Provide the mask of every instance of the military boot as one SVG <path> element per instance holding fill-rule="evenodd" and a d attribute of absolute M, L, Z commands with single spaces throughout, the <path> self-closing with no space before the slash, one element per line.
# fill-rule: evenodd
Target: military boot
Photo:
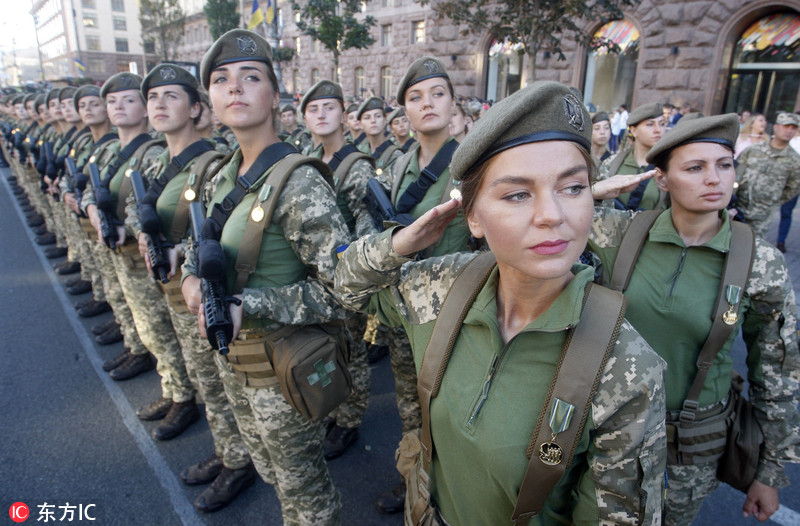
<path fill-rule="evenodd" d="M 194 506 L 199 510 L 203 512 L 209 513 L 217 511 L 225 507 L 229 504 L 244 490 L 253 484 L 256 478 L 256 471 L 251 462 L 245 467 L 240 469 L 234 470 L 224 467 L 211 485 L 198 496 L 194 502 Z"/>
<path fill-rule="evenodd" d="M 120 329 L 119 325 L 114 325 L 106 331 L 99 335 L 95 337 L 96 342 L 101 345 L 109 345 L 123 340 L 123 336 Z"/>
<path fill-rule="evenodd" d="M 56 243 L 57 240 L 55 234 L 49 232 L 47 233 L 36 237 L 34 241 L 39 245 L 42 246 L 52 245 Z"/>
<path fill-rule="evenodd" d="M 348 428 L 335 425 L 327 435 L 322 445 L 325 460 L 331 460 L 339 457 L 349 448 L 351 444 L 357 440 L 359 436 L 359 432 L 358 428 Z"/>
<path fill-rule="evenodd" d="M 80 275 L 76 275 L 69 278 L 64 281 L 64 286 L 68 288 L 78 284 L 78 282 L 82 281 L 82 279 Z"/>
<path fill-rule="evenodd" d="M 153 369 L 155 367 L 154 360 L 148 352 L 144 354 L 130 354 L 126 360 L 122 362 L 119 366 L 113 369 L 109 372 L 109 376 L 116 381 L 122 381 L 131 379 L 143 373 Z"/>
<path fill-rule="evenodd" d="M 382 513 L 391 514 L 402 512 L 404 508 L 406 488 L 405 482 L 400 482 L 402 483 L 391 490 L 380 495 L 376 502 L 376 506 Z"/>
<path fill-rule="evenodd" d="M 152 431 L 153 438 L 164 441 L 177 437 L 199 418 L 200 412 L 194 399 L 183 402 L 173 402 L 163 422 Z"/>
<path fill-rule="evenodd" d="M 48 232 L 46 225 L 42 225 L 31 229 L 33 230 L 32 231 L 36 236 L 40 236 Z"/>
<path fill-rule="evenodd" d="M 104 361 L 101 366 L 104 371 L 108 372 L 118 367 L 129 358 L 131 354 L 129 349 L 124 349 L 121 353 L 114 357 Z"/>
<path fill-rule="evenodd" d="M 145 421 L 154 421 L 163 419 L 168 413 L 173 404 L 172 399 L 161 397 L 157 400 L 139 408 L 136 412 L 138 419 Z"/>
<path fill-rule="evenodd" d="M 67 287 L 67 292 L 72 295 L 78 295 L 83 294 L 92 290 L 92 286 L 90 281 L 86 281 L 78 279 L 74 284 Z M 80 278 L 80 276 L 77 277 Z"/>
<path fill-rule="evenodd" d="M 55 269 L 57 274 L 64 275 L 69 275 L 77 273 L 81 271 L 81 266 L 79 262 L 75 261 L 66 261 L 61 264 Z"/>
<path fill-rule="evenodd" d="M 118 326 L 115 319 L 111 318 L 110 320 L 93 325 L 90 330 L 95 336 L 102 334 L 110 329 L 115 326 Z"/>
<path fill-rule="evenodd" d="M 44 250 L 45 257 L 49 259 L 54 259 L 66 256 L 68 252 L 68 249 L 64 247 L 53 246 Z"/>
<path fill-rule="evenodd" d="M 98 302 L 92 299 L 90 303 L 78 309 L 79 316 L 84 317 L 93 317 L 111 310 L 111 306 L 106 302 Z"/>
<path fill-rule="evenodd" d="M 199 485 L 208 483 L 214 480 L 220 473 L 223 467 L 223 460 L 215 454 L 204 460 L 190 466 L 183 470 L 180 474 L 182 481 L 187 485 Z"/>

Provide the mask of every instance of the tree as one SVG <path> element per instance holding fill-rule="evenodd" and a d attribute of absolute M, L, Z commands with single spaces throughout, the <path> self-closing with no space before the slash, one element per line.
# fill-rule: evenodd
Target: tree
<path fill-rule="evenodd" d="M 507 39 L 512 44 L 521 43 L 528 57 L 527 82 L 535 80 L 536 59 L 539 51 L 547 51 L 557 56 L 558 60 L 566 60 L 562 47 L 562 40 L 569 38 L 586 45 L 599 46 L 608 44 L 594 41 L 591 35 L 586 34 L 584 22 L 590 20 L 604 23 L 623 18 L 622 8 L 635 6 L 641 0 L 523 0 L 509 1 L 475 0 L 436 0 L 431 6 L 439 19 L 447 18 L 456 24 L 467 26 L 460 32 L 465 37 L 471 32 L 478 35 L 488 32 L 500 41 Z M 423 6 L 429 4 L 432 0 L 416 0 Z"/>
<path fill-rule="evenodd" d="M 207 17 L 210 32 L 213 40 L 215 41 L 226 32 L 232 29 L 239 27 L 240 19 L 240 15 L 237 11 L 238 5 L 238 0 L 207 0 L 204 7 L 204 11 Z"/>
<path fill-rule="evenodd" d="M 139 19 L 141 26 L 143 43 L 152 42 L 155 48 L 156 53 L 160 55 L 164 61 L 168 61 L 175 56 L 175 51 L 180 44 L 185 31 L 185 15 L 178 0 L 139 0 L 140 8 Z"/>
<path fill-rule="evenodd" d="M 374 17 L 366 15 L 361 23 L 356 19 L 355 14 L 360 12 L 361 0 L 306 0 L 302 5 L 296 0 L 292 0 L 292 8 L 295 12 L 299 12 L 301 20 L 297 23 L 297 27 L 305 34 L 320 42 L 327 49 L 333 53 L 334 59 L 334 81 L 338 82 L 339 59 L 341 52 L 351 48 L 364 49 L 372 45 L 375 41 L 370 32 L 370 28 L 376 24 Z"/>

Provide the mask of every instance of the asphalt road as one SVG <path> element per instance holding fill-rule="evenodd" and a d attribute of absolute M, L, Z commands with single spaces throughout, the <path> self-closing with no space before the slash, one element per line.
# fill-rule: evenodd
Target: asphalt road
<path fill-rule="evenodd" d="M 159 397 L 159 382 L 155 371 L 123 383 L 113 382 L 100 367 L 102 361 L 122 351 L 121 343 L 103 348 L 95 343 L 89 330 L 92 324 L 106 320 L 110 314 L 88 320 L 78 317 L 72 303 L 89 296 L 69 297 L 62 284 L 65 278 L 57 276 L 24 222 L 22 214 L 5 179 L 9 169 L 0 169 L 0 382 L 0 509 L 21 501 L 31 510 L 27 523 L 43 523 L 42 508 L 50 511 L 48 523 L 66 523 L 71 509 L 73 523 L 113 525 L 178 525 L 281 524 L 279 505 L 273 489 L 260 480 L 229 507 L 210 516 L 197 512 L 191 503 L 204 487 L 185 487 L 177 476 L 185 466 L 211 455 L 212 444 L 206 423 L 203 419 L 178 438 L 167 442 L 157 442 L 148 435 L 154 424 L 138 421 L 134 409 Z M 401 525 L 402 517 L 381 515 L 374 507 L 375 496 L 400 481 L 394 469 L 393 454 L 400 432 L 389 362 L 386 358 L 372 367 L 372 394 L 359 441 L 344 456 L 331 462 L 330 469 L 343 498 L 343 525 Z M 757 521 L 740 517 L 743 495 L 723 485 L 704 505 L 695 525 L 726 525 L 753 524 Z M 800 468 L 790 465 L 789 472 L 795 485 L 781 491 L 782 508 L 771 524 L 800 525 L 800 492 Z M 790 236 L 787 260 L 796 283 L 800 282 L 800 225 Z M 96 521 L 78 520 L 82 508 Z M 3 512 L 1 524 L 16 524 Z M 737 350 L 739 362 L 744 362 L 741 344 Z"/>

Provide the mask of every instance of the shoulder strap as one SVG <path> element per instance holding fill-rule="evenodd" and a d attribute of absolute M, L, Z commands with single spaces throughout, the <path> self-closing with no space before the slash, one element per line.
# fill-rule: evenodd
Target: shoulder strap
<path fill-rule="evenodd" d="M 390 199 L 393 204 L 397 202 L 399 192 L 403 179 L 405 173 L 413 158 L 416 153 L 414 152 L 410 152 L 405 154 L 388 168 L 393 171 L 394 175 L 392 178 L 392 186 L 390 195 Z"/>
<path fill-rule="evenodd" d="M 636 262 L 649 232 L 661 211 L 651 210 L 641 212 L 635 215 L 631 223 L 625 233 L 618 249 L 612 272 L 609 288 L 623 293 L 628 285 Z"/>
<path fill-rule="evenodd" d="M 308 164 L 319 170 L 325 180 L 330 184 L 330 170 L 327 164 L 318 159 L 308 157 L 298 153 L 293 153 L 280 160 L 270 173 L 259 191 L 259 195 L 254 201 L 243 233 L 235 266 L 237 274 L 234 289 L 236 293 L 241 292 L 246 284 L 249 277 L 255 270 L 261 248 L 263 233 L 269 227 L 279 197 L 289 177 L 299 166 Z M 259 213 L 254 211 L 259 208 L 263 210 Z"/>
<path fill-rule="evenodd" d="M 571 463 L 590 411 L 593 398 L 612 350 L 616 343 L 626 306 L 626 298 L 618 292 L 590 283 L 587 289 L 580 321 L 567 336 L 567 340 L 527 453 L 530 461 L 520 489 L 512 520 L 515 525 L 527 524 L 529 519 L 540 512 L 554 487 Z M 549 423 L 550 415 L 556 412 L 556 402 L 569 404 L 575 412 L 582 410 L 579 423 L 572 422 L 563 432 L 555 433 Z M 602 344 L 606 344 L 603 352 L 599 352 Z"/>
<path fill-rule="evenodd" d="M 193 160 L 204 153 L 210 151 L 214 151 L 212 144 L 202 138 L 187 147 L 181 152 L 170 160 L 165 168 L 151 183 L 148 189 L 149 198 L 152 202 L 156 201 L 167 185 L 177 174 L 181 172 L 186 165 Z"/>
<path fill-rule="evenodd" d="M 116 159 L 108 166 L 105 177 L 101 181 L 104 187 L 108 187 L 111 180 L 122 165 L 126 163 L 128 160 L 140 147 L 153 140 L 148 134 L 142 133 L 136 137 L 119 152 Z"/>
<path fill-rule="evenodd" d="M 125 210 L 127 197 L 133 192 L 132 184 L 129 177 L 129 173 L 126 169 L 126 173 L 122 177 L 118 191 L 116 217 L 121 220 L 124 220 L 126 216 Z M 145 156 L 147 151 L 153 147 L 165 144 L 163 140 L 150 138 L 139 145 L 139 147 L 128 157 L 132 159 L 135 154 L 140 160 Z M 106 180 L 110 182 L 114 175 L 109 171 L 106 175 Z M 114 165 L 118 170 L 124 163 Z M 117 159 L 118 162 L 122 155 Z M 126 157 L 125 162 L 129 161 Z M 107 182 L 103 183 L 108 186 Z"/>
<path fill-rule="evenodd" d="M 681 422 L 689 423 L 694 421 L 700 395 L 708 373 L 716 355 L 722 348 L 738 322 L 738 305 L 743 294 L 750 275 L 755 249 L 755 238 L 753 230 L 749 225 L 736 221 L 730 221 L 731 235 L 729 250 L 726 255 L 716 304 L 713 314 L 713 324 L 706 341 L 700 352 L 696 363 L 698 372 L 689 390 L 680 415 Z"/>
<path fill-rule="evenodd" d="M 375 160 L 370 156 L 353 148 L 354 151 L 343 160 L 334 171 L 333 178 L 335 186 L 334 191 L 335 195 L 338 195 L 345 181 L 350 170 L 355 163 L 360 160 L 366 160 L 374 169 L 375 165 Z M 332 165 L 330 169 L 334 169 Z"/>
<path fill-rule="evenodd" d="M 451 140 L 444 144 L 431 161 L 428 166 L 421 170 L 419 178 L 409 186 L 397 202 L 396 209 L 398 213 L 408 213 L 418 204 L 422 201 L 429 188 L 435 184 L 444 170 L 449 166 L 452 156 L 459 144 L 456 140 Z"/>
<path fill-rule="evenodd" d="M 174 214 L 170 234 L 170 241 L 180 241 L 186 234 L 189 223 L 189 210 L 190 202 L 186 197 L 187 190 L 191 189 L 195 196 L 199 195 L 204 184 L 207 179 L 205 175 L 211 163 L 223 157 L 221 153 L 211 149 L 199 155 L 193 162 L 191 166 L 191 172 L 185 183 L 183 188 L 180 193 Z"/>

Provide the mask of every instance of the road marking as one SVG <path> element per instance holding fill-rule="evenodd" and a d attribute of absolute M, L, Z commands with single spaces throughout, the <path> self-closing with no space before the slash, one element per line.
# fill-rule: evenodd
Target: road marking
<path fill-rule="evenodd" d="M 800 526 L 800 513 L 797 512 L 785 506 L 781 505 L 777 511 L 770 517 L 770 520 L 784 526 Z"/>
<path fill-rule="evenodd" d="M 139 420 L 121 389 L 101 367 L 102 360 L 97 352 L 93 341 L 80 321 L 71 302 L 48 260 L 35 242 L 33 232 L 24 226 L 24 215 L 6 179 L 6 175 L 11 173 L 10 168 L 0 168 L 0 176 L 22 222 L 23 228 L 31 242 L 46 274 L 81 345 L 88 360 L 116 406 L 124 424 L 131 434 L 137 446 L 154 472 L 156 477 L 169 498 L 175 512 L 184 526 L 189 526 L 203 523 L 197 511 L 185 495 L 182 488 L 148 433 Z"/>

